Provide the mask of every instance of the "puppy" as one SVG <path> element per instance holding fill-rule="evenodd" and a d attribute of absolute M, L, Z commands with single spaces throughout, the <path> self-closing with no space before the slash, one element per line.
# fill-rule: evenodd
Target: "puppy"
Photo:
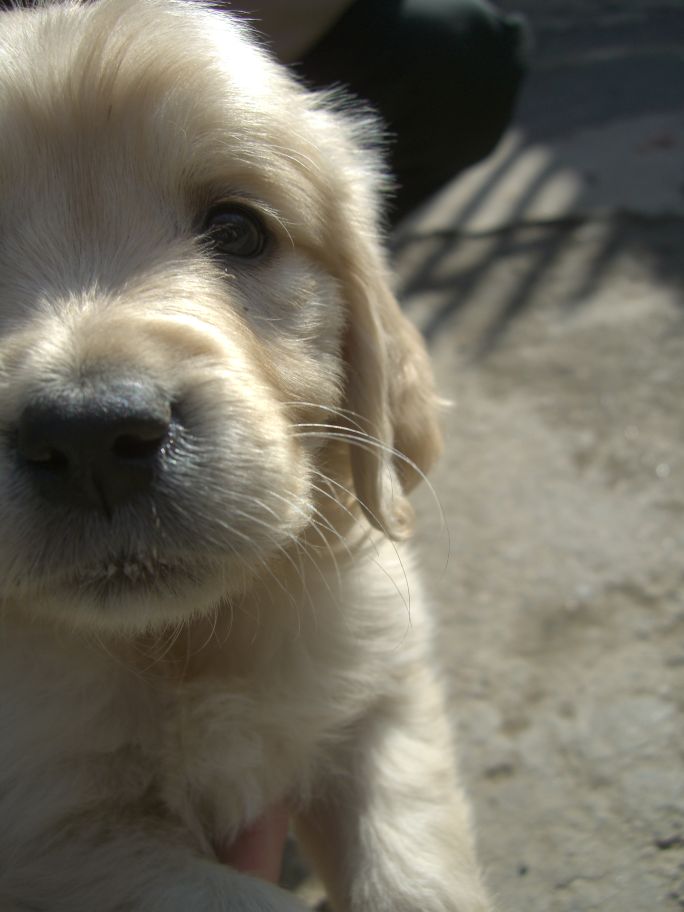
<path fill-rule="evenodd" d="M 0 17 L 0 594 L 2 605 L 0 676 L 0 909 L 4 912 L 261 912 L 299 908 L 287 893 L 218 861 L 216 852 L 283 800 L 338 912 L 474 912 L 488 908 L 474 862 L 465 803 L 456 781 L 448 727 L 428 656 L 429 622 L 403 538 L 411 522 L 405 496 L 440 450 L 432 382 L 424 348 L 390 294 L 376 226 L 378 168 L 359 144 L 360 125 L 299 86 L 263 53 L 230 17 L 182 0 L 104 0 L 14 8 Z"/>

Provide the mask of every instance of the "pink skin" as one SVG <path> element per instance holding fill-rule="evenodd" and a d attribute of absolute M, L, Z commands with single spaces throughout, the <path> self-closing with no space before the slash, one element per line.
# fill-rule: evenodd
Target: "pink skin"
<path fill-rule="evenodd" d="M 242 872 L 248 873 L 270 882 L 277 883 L 280 876 L 284 846 L 289 824 L 289 811 L 285 804 L 280 803 L 270 808 L 238 836 L 237 840 L 230 845 L 217 850 L 219 860 Z"/>

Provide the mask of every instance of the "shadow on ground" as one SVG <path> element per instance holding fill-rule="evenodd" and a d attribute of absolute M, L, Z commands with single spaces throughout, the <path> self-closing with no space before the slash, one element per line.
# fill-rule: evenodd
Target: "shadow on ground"
<path fill-rule="evenodd" d="M 554 284 L 553 302 L 569 309 L 580 308 L 597 293 L 620 261 L 635 259 L 647 264 L 658 279 L 681 288 L 684 308 L 684 220 L 677 217 L 650 218 L 632 214 L 620 214 L 598 221 L 589 230 L 585 218 L 571 216 L 541 225 L 532 223 L 514 225 L 478 235 L 450 232 L 427 239 L 413 239 L 398 247 L 396 253 L 402 260 L 399 296 L 408 302 L 415 297 L 432 299 L 432 304 L 418 321 L 429 345 L 443 332 L 458 331 L 458 320 L 471 307 L 486 307 L 489 318 L 472 344 L 471 354 L 478 357 L 488 354 L 506 333 L 511 323 L 538 300 L 545 287 Z M 571 257 L 574 272 L 560 289 L 554 280 L 556 274 Z M 490 280 L 494 271 L 505 273 L 496 284 Z M 577 258 L 577 248 L 587 247 L 586 257 Z M 480 300 L 484 293 L 486 302 Z"/>
<path fill-rule="evenodd" d="M 599 287 L 618 259 L 638 258 L 648 262 L 657 278 L 683 285 L 684 267 L 680 253 L 684 246 L 684 7 L 679 3 L 546 2 L 523 0 L 507 4 L 530 15 L 537 40 L 532 70 L 520 102 L 516 125 L 491 160 L 463 176 L 397 231 L 392 248 L 400 272 L 399 295 L 405 301 L 430 298 L 433 306 L 416 315 L 429 342 L 451 327 L 468 308 L 481 305 L 480 290 L 487 283 L 489 319 L 474 346 L 479 354 L 487 353 L 506 332 L 512 321 L 534 301 L 569 251 L 586 242 L 586 223 L 595 222 L 590 253 L 578 262 L 574 282 L 561 290 L 565 306 L 580 307 Z M 492 302 L 492 266 L 508 269 L 508 279 L 497 282 Z"/>

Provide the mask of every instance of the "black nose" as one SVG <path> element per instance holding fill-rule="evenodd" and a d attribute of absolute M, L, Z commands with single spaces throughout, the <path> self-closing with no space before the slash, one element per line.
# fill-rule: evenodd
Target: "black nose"
<path fill-rule="evenodd" d="M 163 446 L 168 441 L 171 422 L 171 404 L 160 391 L 145 381 L 127 380 L 66 389 L 40 394 L 27 405 L 20 417 L 17 430 L 17 449 L 21 462 L 44 497 L 64 505 L 82 506 L 103 509 L 109 516 L 114 508 L 148 489 L 153 480 Z"/>

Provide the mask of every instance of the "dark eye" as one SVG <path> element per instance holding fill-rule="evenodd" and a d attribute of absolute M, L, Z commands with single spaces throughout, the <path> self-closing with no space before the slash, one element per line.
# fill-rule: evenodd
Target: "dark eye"
<path fill-rule="evenodd" d="M 267 245 L 269 235 L 259 215 L 248 207 L 237 204 L 222 204 L 214 207 L 208 212 L 204 225 L 204 238 L 213 250 L 223 255 L 252 259 L 262 255 Z"/>

